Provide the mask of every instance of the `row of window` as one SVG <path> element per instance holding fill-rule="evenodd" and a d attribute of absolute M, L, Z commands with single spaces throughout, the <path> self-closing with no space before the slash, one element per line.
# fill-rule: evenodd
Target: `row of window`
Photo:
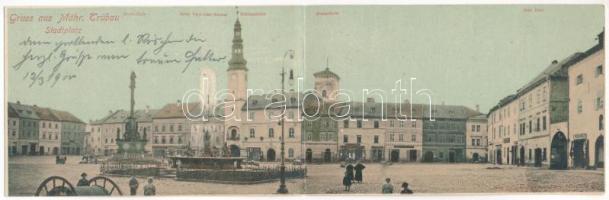
<path fill-rule="evenodd" d="M 442 135 L 444 134 L 436 135 L 434 134 L 424 135 L 426 143 L 427 142 L 444 143 L 463 143 L 465 139 L 464 140 L 464 136 L 460 135 Z"/>
<path fill-rule="evenodd" d="M 540 124 L 540 117 L 536 118 L 535 123 L 535 132 L 537 132 L 541 130 L 547 130 L 547 120 L 546 116 L 541 117 L 542 121 Z M 524 135 L 527 131 L 527 127 L 528 129 L 528 133 L 532 133 L 533 131 L 533 120 L 529 120 L 528 125 L 528 127 L 526 122 L 520 124 L 520 130 L 519 134 L 522 135 Z"/>
<path fill-rule="evenodd" d="M 603 69 L 602 65 L 600 65 L 596 67 L 595 72 L 595 78 L 597 78 L 602 75 L 603 75 Z M 578 74 L 576 78 L 575 83 L 576 86 L 582 84 L 584 80 L 583 74 Z"/>
<path fill-rule="evenodd" d="M 266 116 L 268 120 L 275 119 L 280 119 L 281 117 L 280 113 L 275 113 L 269 112 L 271 113 L 267 113 Z M 295 113 L 292 111 L 288 111 L 286 117 L 287 119 L 291 120 L 295 118 Z M 248 120 L 255 120 L 255 116 L 256 112 L 250 111 L 248 113 Z"/>
<path fill-rule="evenodd" d="M 314 139 L 318 139 L 320 141 L 336 141 L 335 137 L 336 138 L 334 133 L 328 132 L 322 132 L 317 136 L 320 138 L 313 138 L 313 134 L 311 133 L 307 134 L 306 140 L 309 141 L 313 141 Z"/>
<path fill-rule="evenodd" d="M 363 128 L 363 126 L 364 124 L 362 120 L 356 120 L 356 127 L 359 128 Z M 345 128 L 349 128 L 351 122 L 349 121 L 351 120 L 344 120 L 343 123 L 343 127 Z M 380 124 L 381 123 L 377 120 L 371 122 L 373 122 L 373 128 L 379 128 Z M 399 120 L 389 120 L 389 126 L 391 127 L 395 127 L 395 122 Z M 415 121 L 411 121 L 410 124 L 411 124 L 411 128 L 416 128 L 416 123 Z M 399 121 L 399 125 L 400 127 L 404 127 L 405 125 L 405 121 Z"/>
<path fill-rule="evenodd" d="M 530 92 L 525 96 L 520 98 L 520 111 L 524 111 L 528 108 L 529 109 L 533 107 L 534 105 L 538 105 L 542 103 L 546 103 L 547 101 L 547 96 L 548 98 L 546 86 L 541 87 L 541 91 L 538 89 L 535 90 Z M 534 100 L 533 95 L 536 95 Z M 535 103 L 534 102 L 535 99 Z"/>
<path fill-rule="evenodd" d="M 398 137 L 398 141 L 400 142 L 404 142 L 405 136 L 404 134 L 399 134 Z M 411 143 L 412 142 L 416 142 L 417 141 L 417 137 L 416 134 L 412 134 L 410 138 Z M 389 140 L 390 142 L 394 142 L 395 140 L 395 134 L 389 134 Z"/>
<path fill-rule="evenodd" d="M 332 120 L 324 120 L 320 122 L 321 126 L 322 124 L 324 128 L 336 127 L 337 125 L 336 121 Z M 313 125 L 313 121 L 306 121 L 307 125 L 307 126 L 312 127 Z"/>
<path fill-rule="evenodd" d="M 53 136 L 54 136 L 54 140 L 58 140 L 58 135 L 57 133 L 53 135 L 54 134 L 50 133 L 48 135 L 48 140 L 53 140 Z M 42 137 L 42 139 L 47 139 L 47 133 L 45 132 L 43 132 Z"/>
<path fill-rule="evenodd" d="M 594 104 L 595 106 L 595 110 L 598 110 L 603 108 L 604 106 L 604 101 L 603 97 L 596 97 Z M 577 104 L 577 113 L 579 114 L 583 112 L 583 103 L 581 99 L 578 99 Z"/>
<path fill-rule="evenodd" d="M 54 125 L 54 129 L 58 129 L 58 123 L 53 123 L 49 122 L 48 124 L 48 128 L 53 128 L 53 124 Z M 47 128 L 47 124 L 46 122 L 42 122 L 42 128 Z"/>
<path fill-rule="evenodd" d="M 373 143 L 375 144 L 379 144 L 379 140 L 380 136 L 378 135 L 374 135 L 373 139 Z M 361 144 L 362 140 L 362 136 L 360 135 L 356 135 L 356 142 L 357 144 Z M 349 143 L 349 135 L 344 135 L 343 138 L 343 143 Z M 394 134 L 390 134 L 389 136 L 389 140 L 392 142 L 395 141 L 395 136 Z M 415 134 L 411 135 L 411 140 L 412 142 L 416 142 L 417 138 Z M 404 134 L 399 134 L 399 141 L 404 141 Z"/>
<path fill-rule="evenodd" d="M 160 131 L 159 131 L 159 127 L 157 124 L 155 127 L 155 132 L 163 132 L 167 132 L 167 130 L 170 132 L 174 132 L 174 127 L 176 127 L 174 124 L 171 124 L 167 126 L 165 125 L 161 125 Z M 183 126 L 182 124 L 178 124 L 177 126 L 177 130 L 179 132 L 183 131 Z"/>
<path fill-rule="evenodd" d="M 274 128 L 269 128 L 268 131 L 268 136 L 269 138 L 273 138 L 275 137 L 275 133 Z M 295 132 L 294 128 L 289 128 L 288 130 L 288 134 L 289 138 L 294 138 L 295 136 Z M 251 138 L 255 138 L 256 136 L 256 132 L 254 128 L 250 128 L 249 133 L 250 133 L 249 136 Z"/>
<path fill-rule="evenodd" d="M 174 141 L 174 136 L 170 136 L 168 137 L 164 136 L 160 136 L 160 143 L 159 142 L 159 136 L 155 136 L 154 139 L 154 143 L 156 144 L 174 144 L 175 140 Z M 182 137 L 178 136 L 177 139 L 177 144 L 182 144 Z"/>

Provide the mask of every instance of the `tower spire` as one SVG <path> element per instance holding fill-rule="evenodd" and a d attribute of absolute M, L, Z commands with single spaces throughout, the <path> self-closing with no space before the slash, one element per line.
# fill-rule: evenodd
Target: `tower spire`
<path fill-rule="evenodd" d="M 241 36 L 241 30 L 242 32 L 241 25 L 239 19 L 239 13 L 238 6 L 235 6 L 236 12 L 236 20 L 234 26 L 234 30 L 232 44 L 232 51 L 231 58 L 229 61 L 229 66 L 228 70 L 247 70 L 246 66 L 247 62 L 244 58 L 243 55 L 243 40 Z"/>
<path fill-rule="evenodd" d="M 239 11 L 238 6 L 235 6 L 236 12 L 236 16 L 238 20 L 239 17 Z"/>

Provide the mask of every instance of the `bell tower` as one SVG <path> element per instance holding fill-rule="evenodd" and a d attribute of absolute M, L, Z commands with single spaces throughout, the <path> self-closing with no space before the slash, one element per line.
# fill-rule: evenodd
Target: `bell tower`
<path fill-rule="evenodd" d="M 234 25 L 234 28 L 232 44 L 232 51 L 231 58 L 228 62 L 229 66 L 227 70 L 227 79 L 228 89 L 230 93 L 234 95 L 236 101 L 240 100 L 244 101 L 246 100 L 247 78 L 247 72 L 248 70 L 246 66 L 247 62 L 244 58 L 243 53 L 243 40 L 241 35 L 242 31 L 241 26 L 239 19 L 239 13 L 237 10 L 237 18 Z"/>
<path fill-rule="evenodd" d="M 327 61 L 325 70 L 314 73 L 314 77 L 315 79 L 314 83 L 314 87 L 316 91 L 321 97 L 324 101 L 336 101 L 337 93 L 340 88 L 339 84 L 340 78 L 336 73 L 330 71 L 329 66 L 329 61 Z"/>

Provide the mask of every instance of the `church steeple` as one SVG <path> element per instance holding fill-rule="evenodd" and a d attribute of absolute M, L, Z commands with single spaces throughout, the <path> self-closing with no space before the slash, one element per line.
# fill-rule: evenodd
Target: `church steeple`
<path fill-rule="evenodd" d="M 241 36 L 241 25 L 239 19 L 239 12 L 237 9 L 237 18 L 234 25 L 234 33 L 232 43 L 232 55 L 230 60 L 229 61 L 229 66 L 228 70 L 244 70 L 248 71 L 246 66 L 247 62 L 244 58 L 243 55 L 243 40 Z"/>
<path fill-rule="evenodd" d="M 243 50 L 243 44 L 241 24 L 239 20 L 239 13 L 237 9 L 237 18 L 234 25 L 234 33 L 232 43 L 232 54 L 231 58 L 228 63 L 229 65 L 227 71 L 227 89 L 234 95 L 226 97 L 235 101 L 245 101 L 247 97 L 246 90 L 247 92 L 247 72 L 248 70 L 246 66 L 247 61 L 244 59 Z"/>

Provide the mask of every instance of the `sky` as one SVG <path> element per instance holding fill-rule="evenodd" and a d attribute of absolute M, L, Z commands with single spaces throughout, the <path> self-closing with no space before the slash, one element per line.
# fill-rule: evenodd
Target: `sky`
<path fill-rule="evenodd" d="M 375 6 L 239 7 L 245 55 L 248 69 L 248 88 L 269 90 L 281 87 L 279 73 L 283 64 L 296 69 L 305 78 L 304 89 L 313 88 L 313 73 L 328 68 L 340 76 L 340 88 L 353 91 L 353 100 L 360 101 L 363 88 L 391 91 L 396 80 L 404 79 L 406 88 L 410 88 L 409 79 L 414 78 L 413 90 L 426 89 L 431 90 L 434 104 L 464 105 L 473 108 L 479 104 L 482 112 L 486 112 L 502 98 L 513 93 L 533 78 L 554 60 L 560 60 L 576 52 L 584 51 L 597 43 L 594 37 L 604 29 L 603 7 L 599 5 L 567 5 L 545 6 L 528 5 L 460 6 L 405 6 Z M 218 90 L 226 88 L 226 60 L 194 63 L 184 70 L 186 64 L 137 64 L 136 60 L 144 51 L 150 55 L 157 46 L 150 44 L 135 44 L 135 36 L 147 33 L 165 38 L 171 31 L 173 38 L 187 38 L 192 34 L 206 41 L 165 45 L 158 55 L 162 57 L 182 58 L 186 51 L 202 48 L 213 52 L 216 57 L 230 56 L 233 26 L 236 16 L 235 7 L 186 7 L 108 8 L 93 8 L 37 9 L 15 8 L 7 10 L 8 16 L 54 16 L 55 21 L 63 14 L 70 13 L 85 16 L 81 21 L 60 22 L 17 22 L 7 25 L 8 64 L 7 100 L 70 111 L 85 121 L 102 118 L 110 110 L 129 109 L 129 72 L 134 71 L 138 73 L 135 94 L 136 108 L 158 108 L 181 99 L 185 91 L 199 88 L 199 70 L 204 67 L 216 70 Z M 69 62 L 60 66 L 62 75 L 73 75 L 70 80 L 58 81 L 54 86 L 49 82 L 31 85 L 31 72 L 49 73 L 58 60 L 54 57 L 48 65 L 39 66 L 28 60 L 18 69 L 14 67 L 31 48 L 34 54 L 48 54 L 54 47 L 50 45 L 28 46 L 18 44 L 29 37 L 33 40 L 68 41 L 81 36 L 94 40 L 99 36 L 118 42 L 110 45 L 62 47 L 75 55 L 83 50 L 93 55 L 108 54 L 128 54 L 129 58 L 121 60 L 89 60 L 78 66 Z M 89 13 L 116 15 L 120 17 L 119 22 L 90 21 Z M 44 32 L 49 27 L 79 28 L 81 33 L 48 34 Z M 283 62 L 283 55 L 290 49 L 296 53 L 293 61 Z M 127 33 L 130 37 L 127 44 L 119 44 Z M 413 102 L 425 102 L 423 98 L 414 98 Z"/>

